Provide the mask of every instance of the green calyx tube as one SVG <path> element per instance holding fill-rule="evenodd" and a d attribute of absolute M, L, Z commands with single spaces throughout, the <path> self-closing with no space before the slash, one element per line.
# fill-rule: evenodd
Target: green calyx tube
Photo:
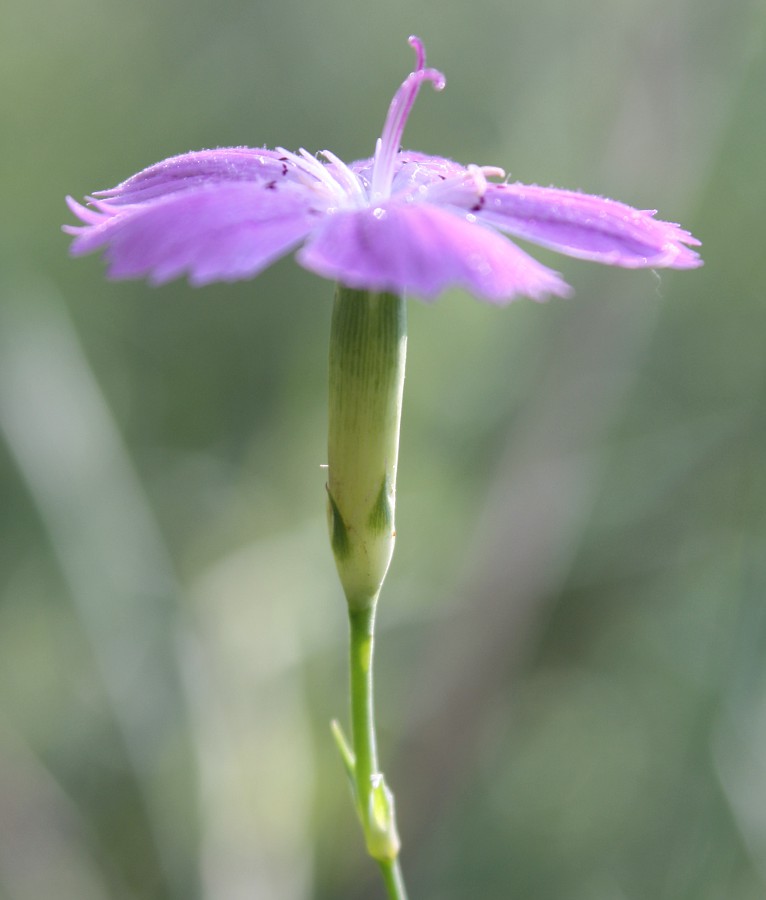
<path fill-rule="evenodd" d="M 329 376 L 328 515 L 331 542 L 341 582 L 351 611 L 360 611 L 374 606 L 393 554 L 395 535 L 394 518 L 397 462 L 406 352 L 406 307 L 404 298 L 390 294 L 355 290 L 337 285 L 331 326 Z"/>

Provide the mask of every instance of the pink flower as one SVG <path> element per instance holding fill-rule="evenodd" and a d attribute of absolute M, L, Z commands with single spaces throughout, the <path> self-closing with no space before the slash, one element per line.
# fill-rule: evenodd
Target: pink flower
<path fill-rule="evenodd" d="M 571 290 L 558 274 L 535 260 L 500 232 L 551 248 L 566 255 L 629 268 L 695 268 L 703 263 L 691 248 L 700 242 L 678 225 L 653 218 L 655 213 L 579 192 L 489 180 L 505 178 L 500 168 L 470 165 L 399 149 L 404 127 L 421 85 L 428 80 L 440 91 L 446 82 L 442 73 L 426 67 L 423 44 L 415 37 L 409 39 L 417 54 L 417 66 L 395 94 L 372 158 L 346 164 L 328 150 L 316 158 L 304 150 L 225 148 L 188 153 L 157 163 L 109 190 L 99 192 L 84 206 L 68 197 L 69 207 L 84 225 L 63 227 L 75 237 L 70 251 L 76 256 L 103 249 L 112 279 L 146 277 L 156 285 L 184 275 L 195 285 L 252 278 L 280 256 L 297 249 L 297 261 L 308 269 L 352 288 L 434 298 L 447 287 L 459 286 L 486 300 L 502 304 L 522 294 L 539 300 L 548 294 L 567 295 Z"/>

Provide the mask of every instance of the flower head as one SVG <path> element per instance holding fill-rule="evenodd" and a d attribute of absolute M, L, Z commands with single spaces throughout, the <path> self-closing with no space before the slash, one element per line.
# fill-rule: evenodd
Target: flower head
<path fill-rule="evenodd" d="M 443 74 L 426 66 L 423 44 L 412 36 L 418 62 L 394 96 L 372 158 L 346 164 L 328 150 L 315 157 L 304 150 L 225 148 L 187 153 L 153 165 L 111 189 L 98 192 L 84 206 L 68 197 L 69 207 L 84 225 L 63 227 L 75 238 L 70 251 L 76 256 L 103 249 L 112 279 L 146 277 L 156 285 L 184 275 L 195 285 L 251 278 L 278 258 L 297 248 L 297 261 L 307 269 L 356 289 L 409 293 L 431 300 L 449 286 L 459 286 L 491 302 L 504 303 L 522 294 L 539 300 L 548 294 L 567 295 L 571 290 L 558 274 L 539 263 L 500 232 L 551 248 L 567 255 L 628 268 L 647 267 L 693 268 L 702 264 L 698 254 L 689 248 L 700 243 L 678 225 L 654 219 L 655 211 L 638 210 L 618 202 L 578 192 L 492 180 L 506 177 L 501 168 L 470 165 L 399 149 L 405 125 L 421 86 L 428 81 L 439 91 L 446 85 Z"/>

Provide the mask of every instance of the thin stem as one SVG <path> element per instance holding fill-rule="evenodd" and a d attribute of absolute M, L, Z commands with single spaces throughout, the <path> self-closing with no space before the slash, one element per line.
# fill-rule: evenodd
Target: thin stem
<path fill-rule="evenodd" d="M 392 861 L 387 861 L 379 863 L 383 877 L 389 896 L 390 900 L 407 900 L 407 895 L 399 863 L 398 858 Z"/>
<path fill-rule="evenodd" d="M 370 607 L 357 611 L 349 611 L 350 633 L 350 671 L 352 738 L 355 760 L 355 773 L 358 801 L 362 812 L 369 809 L 372 790 L 372 778 L 378 771 L 373 702 L 372 665 L 374 634 L 375 608 L 374 602 Z"/>
<path fill-rule="evenodd" d="M 379 864 L 390 900 L 406 900 L 406 892 L 397 857 L 399 847 L 394 814 L 393 799 L 383 781 L 378 768 L 374 713 L 372 668 L 374 644 L 374 628 L 376 604 L 374 600 L 365 609 L 349 611 L 350 631 L 350 675 L 352 736 L 354 751 L 354 777 L 358 807 L 369 851 Z"/>

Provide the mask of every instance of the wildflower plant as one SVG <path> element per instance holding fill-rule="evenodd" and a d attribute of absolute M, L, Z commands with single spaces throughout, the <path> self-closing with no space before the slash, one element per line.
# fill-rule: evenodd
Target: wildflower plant
<path fill-rule="evenodd" d="M 68 197 L 69 207 L 82 224 L 63 228 L 74 237 L 70 251 L 77 256 L 102 249 L 110 278 L 146 278 L 155 286 L 184 275 L 192 285 L 252 278 L 276 259 L 296 249 L 299 264 L 336 283 L 330 342 L 327 508 L 331 544 L 348 607 L 350 634 L 351 739 L 335 721 L 332 729 L 346 769 L 369 854 L 378 862 L 391 900 L 405 899 L 393 798 L 378 764 L 372 696 L 372 665 L 376 604 L 394 551 L 396 477 L 406 350 L 406 294 L 430 301 L 452 286 L 500 306 L 522 295 L 537 300 L 572 292 L 560 275 L 535 260 L 505 235 L 517 237 L 574 257 L 627 268 L 695 268 L 703 263 L 693 247 L 700 244 L 687 230 L 619 202 L 577 192 L 509 182 L 496 166 L 462 165 L 445 158 L 400 149 L 405 125 L 421 86 L 429 81 L 437 91 L 445 86 L 444 74 L 427 66 L 422 41 L 410 37 L 418 62 L 395 94 L 372 157 L 347 164 L 327 149 L 315 157 L 305 150 L 224 148 L 182 154 L 151 166 L 111 189 L 97 192 L 83 205 Z"/>

